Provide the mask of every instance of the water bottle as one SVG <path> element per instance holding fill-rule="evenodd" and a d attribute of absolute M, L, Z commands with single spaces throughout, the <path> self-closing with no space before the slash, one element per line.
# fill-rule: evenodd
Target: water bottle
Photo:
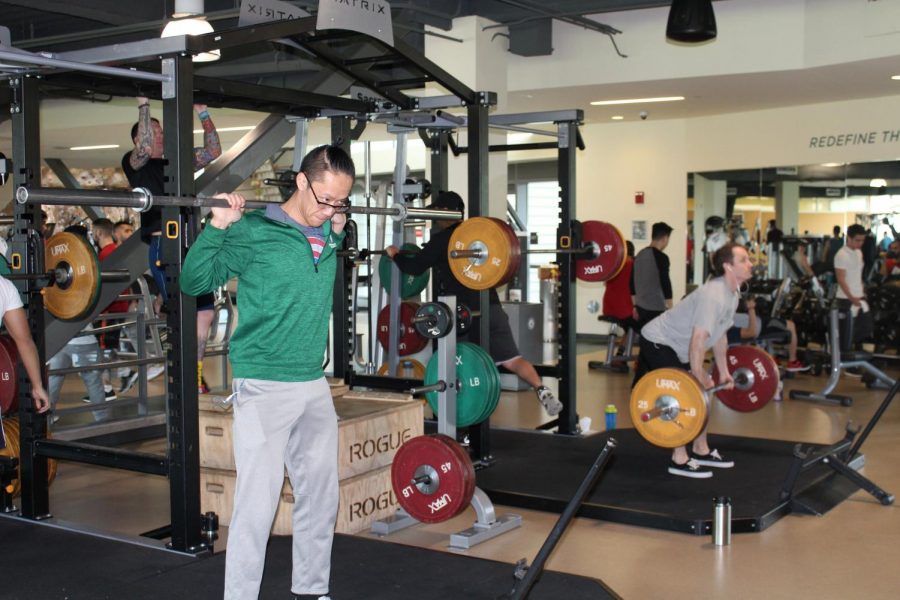
<path fill-rule="evenodd" d="M 616 428 L 617 414 L 617 407 L 613 404 L 608 404 L 605 409 L 606 429 L 608 430 L 612 430 Z"/>
<path fill-rule="evenodd" d="M 731 520 L 732 508 L 730 498 L 722 496 L 714 498 L 714 512 L 712 526 L 712 540 L 714 545 L 719 546 L 729 545 L 731 540 Z"/>

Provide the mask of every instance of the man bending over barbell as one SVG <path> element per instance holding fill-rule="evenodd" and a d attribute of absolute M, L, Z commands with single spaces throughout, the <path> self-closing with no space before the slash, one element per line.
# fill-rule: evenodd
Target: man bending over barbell
<path fill-rule="evenodd" d="M 727 332 L 732 325 L 740 296 L 740 286 L 752 277 L 752 262 L 745 248 L 733 243 L 728 243 L 713 254 L 713 278 L 690 294 L 673 308 L 668 310 L 645 325 L 641 332 L 640 351 L 633 387 L 642 376 L 655 369 L 668 367 L 688 370 L 706 389 L 713 386 L 712 378 L 703 367 L 707 350 L 712 349 L 721 384 L 726 384 L 726 389 L 732 388 L 734 383 L 726 364 Z M 716 450 L 709 448 L 706 427 L 694 441 L 690 453 L 685 445 L 674 449 L 668 472 L 674 475 L 696 478 L 712 477 L 712 471 L 701 467 L 731 468 L 734 463 L 726 459 Z"/>
<path fill-rule="evenodd" d="M 455 295 L 458 302 L 471 307 L 477 305 L 480 291 L 464 287 L 451 272 L 449 263 L 448 252 L 450 239 L 457 222 L 436 220 L 434 227 L 437 231 L 419 253 L 412 255 L 399 254 L 397 246 L 388 246 L 385 251 L 403 273 L 418 275 L 433 267 L 435 285 L 435 295 Z M 548 387 L 544 386 L 542 380 L 531 363 L 520 354 L 512 334 L 507 316 L 500 303 L 499 297 L 495 289 L 488 289 L 490 317 L 490 344 L 489 353 L 496 363 L 510 370 L 533 387 L 541 404 L 550 416 L 556 416 L 562 409 L 562 404 Z M 464 202 L 458 194 L 448 191 L 440 194 L 429 208 L 464 211 Z"/>

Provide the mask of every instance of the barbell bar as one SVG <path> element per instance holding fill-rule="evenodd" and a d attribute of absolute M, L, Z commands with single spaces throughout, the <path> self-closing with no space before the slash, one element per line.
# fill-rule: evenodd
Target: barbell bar
<path fill-rule="evenodd" d="M 145 188 L 135 188 L 131 191 L 86 190 L 73 190 L 50 188 L 29 188 L 21 185 L 16 192 L 16 199 L 19 204 L 69 205 L 92 206 L 117 206 L 129 208 L 137 212 L 146 212 L 155 206 L 199 208 L 230 207 L 227 199 L 202 196 L 155 196 Z M 463 212 L 437 209 L 409 207 L 396 202 L 392 207 L 379 207 L 351 206 L 347 212 L 354 214 L 369 214 L 390 216 L 396 221 L 402 221 L 409 218 L 459 221 L 463 219 Z M 265 208 L 274 202 L 258 201 L 245 201 L 245 208 L 252 209 Z"/>
<path fill-rule="evenodd" d="M 642 422 L 647 422 L 655 418 L 673 418 L 677 416 L 678 406 L 658 406 L 646 412 L 642 413 L 640 417 Z M 748 383 L 752 385 L 752 377 L 743 372 L 734 375 L 734 382 L 735 386 L 746 386 Z M 727 388 L 730 384 L 726 383 L 722 383 L 710 388 L 704 390 L 705 394 L 710 395 Z"/>
<path fill-rule="evenodd" d="M 24 280 L 42 282 L 46 282 L 47 287 L 56 286 L 62 289 L 66 289 L 72 284 L 74 276 L 73 266 L 66 263 L 60 263 L 65 266 L 57 266 L 43 273 L 15 273 L 3 275 L 4 278 L 10 280 Z M 100 281 L 105 282 L 125 281 L 130 279 L 130 272 L 126 269 L 99 272 Z"/>
<path fill-rule="evenodd" d="M 538 249 L 531 248 L 521 251 L 525 254 L 560 254 L 585 255 L 585 258 L 595 258 L 599 253 L 598 249 L 595 244 L 592 244 L 578 248 L 552 248 L 546 249 L 542 248 Z M 476 248 L 469 250 L 450 250 L 450 259 L 472 258 L 478 260 L 487 255 L 484 250 Z"/>

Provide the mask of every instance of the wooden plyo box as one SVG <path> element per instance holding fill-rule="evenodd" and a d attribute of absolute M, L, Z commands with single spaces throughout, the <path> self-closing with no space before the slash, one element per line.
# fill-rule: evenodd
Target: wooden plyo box
<path fill-rule="evenodd" d="M 339 482 L 340 498 L 336 529 L 337 533 L 355 533 L 367 529 L 374 521 L 392 515 L 399 507 L 391 485 L 391 470 L 389 465 Z M 201 488 L 201 512 L 213 511 L 217 513 L 221 525 L 228 526 L 231 522 L 236 475 L 231 471 L 206 468 L 201 468 L 200 482 Z M 294 500 L 289 479 L 285 478 L 272 529 L 274 535 L 292 535 L 292 512 Z"/>
<path fill-rule="evenodd" d="M 409 439 L 424 434 L 422 403 L 416 401 L 357 398 L 349 398 L 345 395 L 334 399 L 335 408 L 339 418 L 339 479 L 346 479 L 391 464 L 393 457 L 400 445 Z M 211 395 L 200 395 L 199 431 L 200 467 L 234 471 L 232 426 L 233 414 L 230 408 L 224 411 Z"/>

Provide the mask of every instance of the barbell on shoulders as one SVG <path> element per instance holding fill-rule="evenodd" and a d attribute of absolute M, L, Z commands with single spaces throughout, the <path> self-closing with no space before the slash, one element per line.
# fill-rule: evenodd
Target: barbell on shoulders
<path fill-rule="evenodd" d="M 138 212 L 146 212 L 154 206 L 200 208 L 229 207 L 227 199 L 202 196 L 179 196 L 153 195 L 145 188 L 136 188 L 131 191 L 85 190 L 74 190 L 50 188 L 29 188 L 21 185 L 16 191 L 16 199 L 19 204 L 69 205 L 92 206 L 117 206 L 130 208 Z M 351 206 L 347 212 L 354 214 L 370 214 L 391 216 L 395 221 L 402 221 L 408 218 L 445 220 L 459 221 L 463 219 L 463 212 L 437 209 L 409 207 L 396 202 L 392 207 L 381 207 Z M 246 201 L 245 208 L 250 209 L 264 208 L 274 203 L 263 201 Z"/>

